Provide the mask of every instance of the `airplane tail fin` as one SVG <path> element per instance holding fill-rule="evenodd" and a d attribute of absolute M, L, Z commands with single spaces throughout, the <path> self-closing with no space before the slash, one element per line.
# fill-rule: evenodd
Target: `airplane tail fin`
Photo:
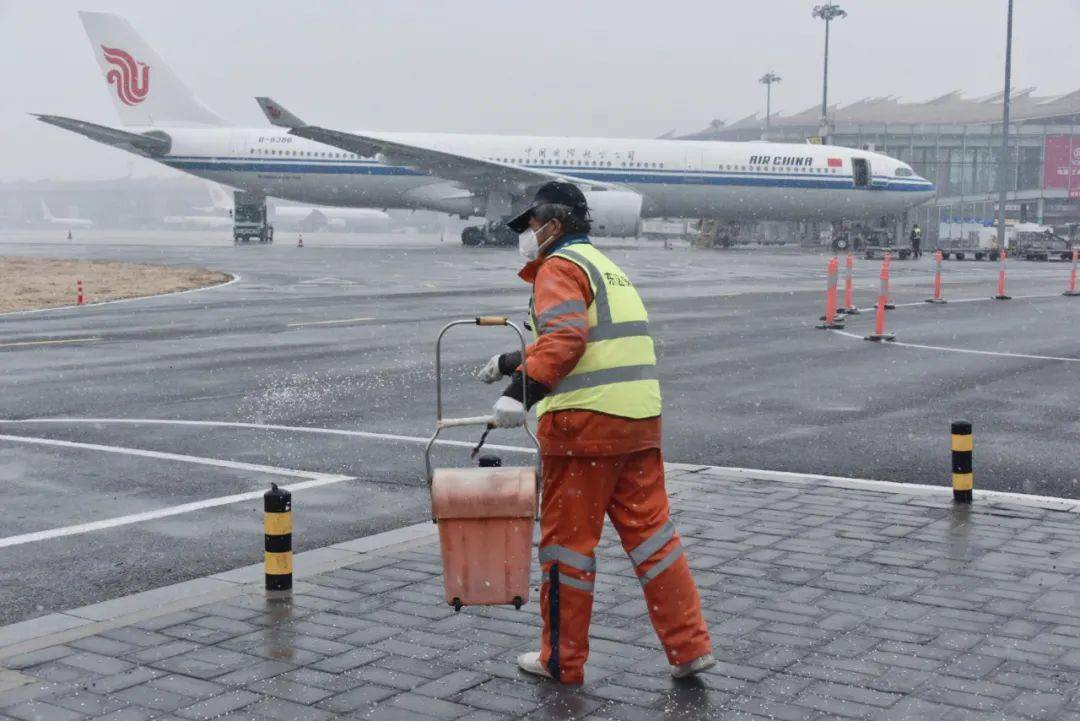
<path fill-rule="evenodd" d="M 80 11 L 80 16 L 122 124 L 130 126 L 170 125 L 178 126 L 205 125 L 221 126 L 229 124 L 201 103 L 157 53 L 146 43 L 126 19 L 114 14 Z"/>
<path fill-rule="evenodd" d="M 52 220 L 54 217 L 45 200 L 42 198 L 40 202 L 44 220 Z"/>

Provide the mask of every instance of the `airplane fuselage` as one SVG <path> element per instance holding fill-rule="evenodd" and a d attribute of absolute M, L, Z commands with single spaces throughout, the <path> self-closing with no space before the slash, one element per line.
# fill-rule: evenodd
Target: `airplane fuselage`
<path fill-rule="evenodd" d="M 51 226 L 69 228 L 93 228 L 95 224 L 91 219 L 75 218 L 52 217 L 42 220 L 43 223 Z"/>
<path fill-rule="evenodd" d="M 907 164 L 878 153 L 834 146 L 768 143 L 410 133 L 385 133 L 362 131 L 363 135 L 586 179 L 621 185 L 642 195 L 642 217 L 699 217 L 725 219 L 824 220 L 871 218 L 899 214 L 933 196 L 933 184 L 913 173 Z M 380 156 L 366 158 L 295 136 L 277 128 L 160 128 L 172 139 L 169 154 L 154 159 L 171 167 L 237 188 L 291 201 L 349 207 L 427 209 L 463 215 L 499 215 L 486 196 L 474 195 L 446 180 L 410 168 L 383 162 Z"/>

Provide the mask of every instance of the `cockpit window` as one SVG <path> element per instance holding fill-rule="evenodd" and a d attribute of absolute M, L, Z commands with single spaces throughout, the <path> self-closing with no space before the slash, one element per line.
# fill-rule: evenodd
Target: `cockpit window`
<path fill-rule="evenodd" d="M 895 175 L 898 177 L 910 177 L 914 175 L 913 171 L 909 168 L 904 167 L 900 167 L 896 169 Z"/>

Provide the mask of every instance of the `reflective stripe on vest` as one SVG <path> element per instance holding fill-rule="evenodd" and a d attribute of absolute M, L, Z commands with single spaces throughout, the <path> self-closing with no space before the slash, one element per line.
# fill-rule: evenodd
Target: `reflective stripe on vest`
<path fill-rule="evenodd" d="M 538 417 L 549 411 L 576 409 L 594 411 L 637 420 L 661 415 L 661 397 L 657 376 L 654 344 L 649 332 L 647 312 L 637 292 L 625 274 L 609 259 L 591 244 L 575 244 L 553 254 L 578 265 L 588 276 L 594 299 L 588 307 L 588 340 L 585 352 L 575 367 L 537 407 Z M 553 320 L 561 315 L 583 311 L 578 302 L 568 301 L 545 310 L 538 317 L 531 307 L 534 337 L 566 327 L 581 327 L 575 322 Z"/>

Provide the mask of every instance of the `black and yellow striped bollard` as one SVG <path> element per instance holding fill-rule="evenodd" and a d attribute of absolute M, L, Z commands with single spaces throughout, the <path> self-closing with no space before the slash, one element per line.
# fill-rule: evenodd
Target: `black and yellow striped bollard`
<path fill-rule="evenodd" d="M 287 591 L 292 589 L 292 509 L 291 492 L 280 489 L 273 483 L 271 490 L 264 494 L 264 542 L 265 586 L 267 591 Z"/>
<path fill-rule="evenodd" d="M 972 425 L 970 421 L 953 421 L 951 428 L 952 474 L 952 484 L 954 501 L 958 503 L 971 503 L 973 488 L 973 446 Z"/>

